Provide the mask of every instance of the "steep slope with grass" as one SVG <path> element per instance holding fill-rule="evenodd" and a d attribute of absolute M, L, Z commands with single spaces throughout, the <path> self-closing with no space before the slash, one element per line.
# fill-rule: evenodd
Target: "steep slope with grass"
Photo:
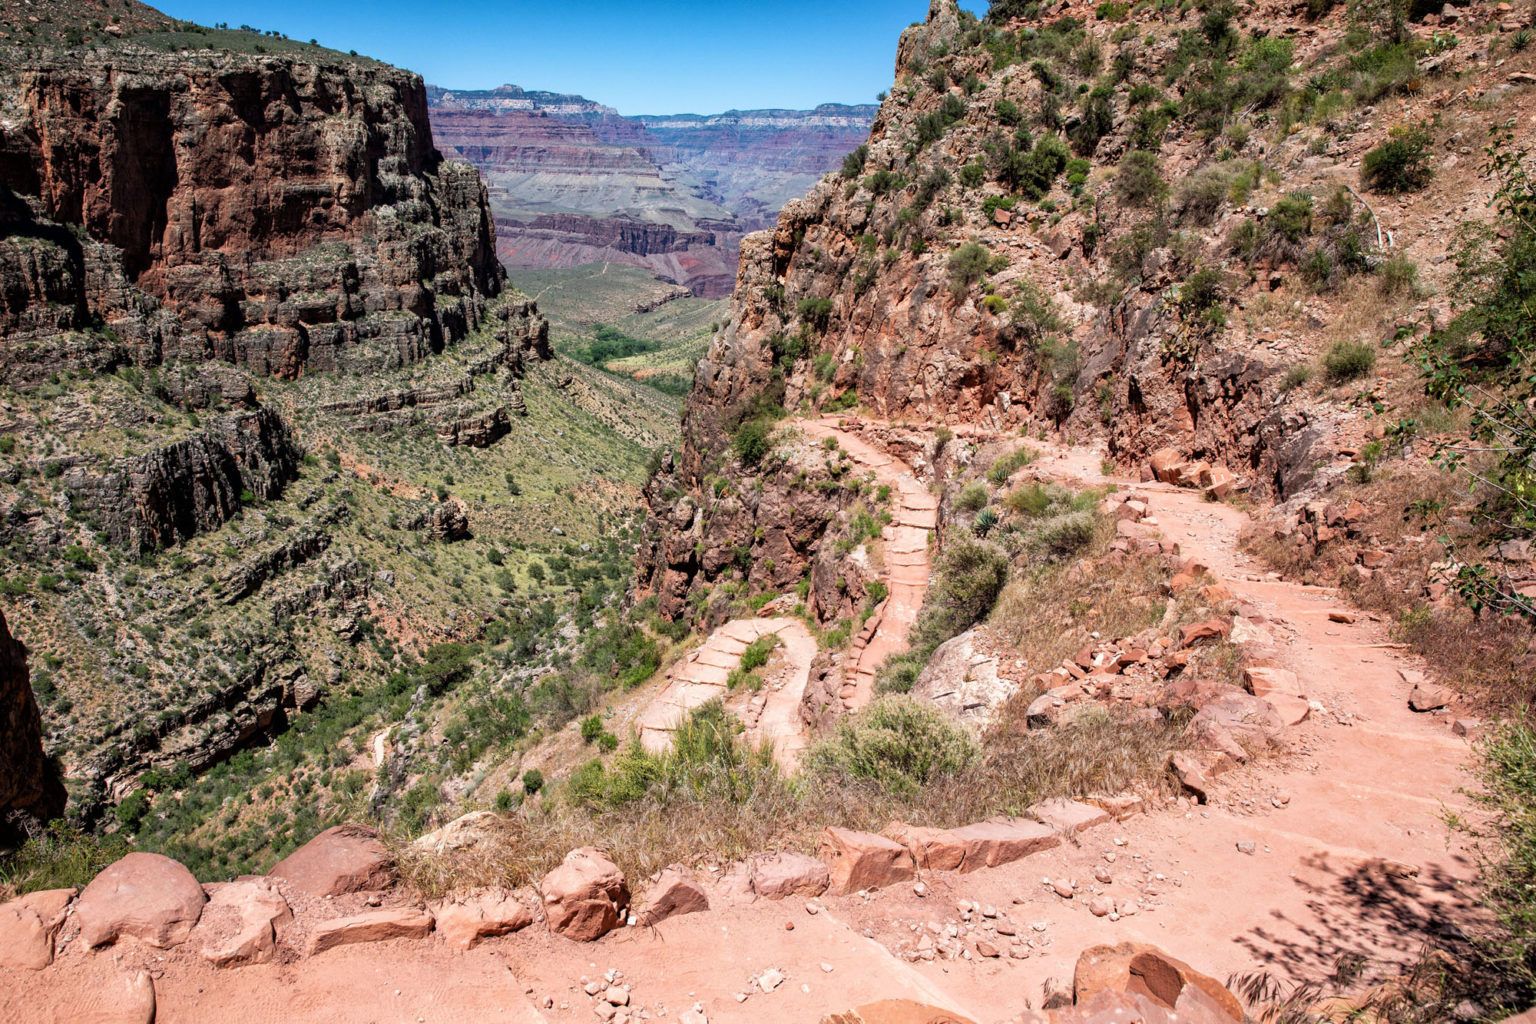
<path fill-rule="evenodd" d="M 0 571 L 6 624 L 25 644 L 47 752 L 60 760 L 70 792 L 68 822 L 41 841 L 89 860 L 96 833 L 180 856 L 201 871 L 258 869 L 323 827 L 353 815 L 421 823 L 452 787 L 473 793 L 479 760 L 575 713 L 577 683 L 549 678 L 613 617 L 629 566 L 634 509 L 652 448 L 676 436 L 675 410 L 663 395 L 557 356 L 536 302 L 505 287 L 484 190 L 475 172 L 432 148 L 421 79 L 397 68 L 263 32 L 196 27 L 130 2 L 77 7 L 39 3 L 7 11 L 1 39 L 9 127 L 0 160 L 0 509 Z M 582 671 L 596 673 L 634 652 L 595 642 Z M 28 771 L 27 801 L 47 776 Z"/>

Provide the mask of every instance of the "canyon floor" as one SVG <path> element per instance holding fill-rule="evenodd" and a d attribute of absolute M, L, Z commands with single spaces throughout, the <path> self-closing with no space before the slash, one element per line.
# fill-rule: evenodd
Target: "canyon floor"
<path fill-rule="evenodd" d="M 1188 490 L 1103 477 L 1097 450 L 1049 449 L 1031 472 L 1058 480 L 1132 488 L 1146 500 L 1163 536 L 1209 567 L 1248 608 L 1247 619 L 1305 684 L 1312 714 L 1287 734 L 1287 751 L 1221 777 L 1205 805 L 1182 800 L 1081 833 L 1073 841 L 1006 866 L 967 874 L 923 872 L 921 882 L 858 895 L 744 903 L 720 896 L 711 910 L 613 933 L 593 945 L 578 945 L 534 927 L 460 953 L 431 938 L 344 947 L 307 958 L 219 971 L 185 947 L 166 953 L 129 943 L 92 955 L 68 943 L 49 972 L 6 975 L 0 1015 L 10 1020 L 119 1021 L 134 1004 L 123 985 L 140 969 L 153 976 L 160 1024 L 202 1021 L 590 1021 L 603 1002 L 584 992 L 589 981 L 627 985 L 630 1011 L 635 1019 L 672 1020 L 698 1004 L 711 1022 L 802 1021 L 879 999 L 905 998 L 940 1006 L 982 1023 L 1008 1020 L 1069 980 L 1078 953 L 1089 945 L 1134 940 L 1153 943 L 1218 978 L 1264 970 L 1284 982 L 1325 976 L 1345 957 L 1410 964 L 1428 939 L 1454 934 L 1478 913 L 1469 892 L 1474 855 L 1445 817 L 1463 812 L 1468 742 L 1453 734 L 1445 717 L 1413 713 L 1405 700 L 1417 665 L 1389 640 L 1384 625 L 1346 607 L 1335 592 L 1285 581 L 1259 568 L 1237 549 L 1246 512 Z M 921 936 L 969 924 L 1005 951 L 1000 955 L 914 960 Z M 1101 891 L 1138 908 L 1117 919 L 1091 914 L 1088 894 Z M 867 443 L 824 421 L 812 428 L 872 464 Z M 298 904 L 296 916 L 331 915 L 342 907 Z M 1078 882 L 1074 898 L 1059 897 L 1047 879 Z M 723 628 L 739 640 L 740 622 Z"/>

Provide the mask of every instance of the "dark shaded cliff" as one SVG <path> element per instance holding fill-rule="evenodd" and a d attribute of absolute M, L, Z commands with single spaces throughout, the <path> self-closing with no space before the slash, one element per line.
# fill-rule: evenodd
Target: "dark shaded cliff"
<path fill-rule="evenodd" d="M 30 686 L 26 648 L 10 634 L 4 615 L 0 612 L 0 844 L 14 840 L 24 833 L 27 823 L 53 818 L 63 810 L 64 790 L 44 753 L 40 714 Z"/>

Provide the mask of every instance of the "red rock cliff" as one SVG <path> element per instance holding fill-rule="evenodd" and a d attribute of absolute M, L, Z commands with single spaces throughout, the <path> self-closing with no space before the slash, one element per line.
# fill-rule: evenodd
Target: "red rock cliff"
<path fill-rule="evenodd" d="M 454 342 L 476 327 L 503 283 L 485 191 L 472 167 L 445 161 L 432 145 L 423 82 L 405 71 L 321 51 L 265 55 L 215 51 L 165 54 L 134 46 L 131 36 L 116 49 L 14 53 L 0 74 L 6 99 L 0 143 L 0 215 L 43 237 L 63 226 L 75 233 L 52 259 L 5 253 L 0 327 L 10 339 L 3 359 L 48 365 L 59 359 L 59 341 L 26 347 L 44 329 L 90 330 L 124 345 L 117 357 L 145 364 L 171 358 L 220 358 L 284 378 L 318 370 L 399 365 Z"/>

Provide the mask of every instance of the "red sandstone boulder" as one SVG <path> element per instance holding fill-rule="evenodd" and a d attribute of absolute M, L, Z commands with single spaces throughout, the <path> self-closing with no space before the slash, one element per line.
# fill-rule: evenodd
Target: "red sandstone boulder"
<path fill-rule="evenodd" d="M 1231 632 L 1231 623 L 1225 619 L 1213 618 L 1183 626 L 1180 631 L 1180 642 L 1182 647 L 1189 647 L 1202 641 L 1225 638 Z"/>
<path fill-rule="evenodd" d="M 491 889 L 432 904 L 430 909 L 435 919 L 436 930 L 447 944 L 467 950 L 483 939 L 512 933 L 533 924 L 535 913 L 513 894 L 501 889 Z"/>
<path fill-rule="evenodd" d="M 1150 462 L 1153 475 L 1156 480 L 1166 483 L 1177 483 L 1177 471 L 1183 462 L 1183 456 L 1176 448 L 1168 447 L 1157 450 L 1151 455 Z"/>
<path fill-rule="evenodd" d="M 1074 1004 L 1081 1007 L 1103 996 L 1142 997 L 1161 1009 L 1177 1012 L 1179 1020 L 1201 1024 L 1212 1024 L 1244 1021 L 1244 1013 L 1240 1002 L 1220 983 L 1151 945 L 1129 942 L 1114 946 L 1096 946 L 1084 951 L 1079 957 L 1074 974 L 1073 992 Z"/>
<path fill-rule="evenodd" d="M 293 919 L 289 906 L 274 882 L 267 878 L 244 878 L 213 889 L 192 937 L 202 956 L 216 966 L 222 967 L 245 963 L 256 963 L 268 961 L 275 949 L 278 928 Z"/>
<path fill-rule="evenodd" d="M 688 871 L 680 865 L 673 865 L 663 870 L 647 891 L 647 905 L 638 916 L 641 924 L 654 925 L 668 918 L 709 910 L 709 900 L 704 890 Z"/>
<path fill-rule="evenodd" d="M 828 868 L 822 861 L 802 854 L 790 852 L 779 852 L 755 857 L 750 862 L 751 891 L 757 895 L 769 899 L 777 900 L 791 895 L 818 896 L 827 890 L 830 880 Z"/>
<path fill-rule="evenodd" d="M 885 827 L 885 835 L 904 846 L 912 856 L 916 865 L 924 869 L 949 871 L 960 870 L 965 860 L 967 844 L 956 837 L 951 830 L 909 825 L 898 822 Z"/>
<path fill-rule="evenodd" d="M 1058 798 L 1041 802 L 1029 808 L 1027 814 L 1061 835 L 1072 835 L 1108 822 L 1111 816 L 1104 810 L 1091 804 Z"/>
<path fill-rule="evenodd" d="M 820 853 L 823 861 L 828 865 L 831 892 L 843 894 L 865 889 L 880 888 L 915 877 L 915 864 L 912 856 L 904 846 L 884 836 L 834 827 L 824 830 Z"/>
<path fill-rule="evenodd" d="M 313 955 L 338 946 L 383 941 L 399 938 L 423 938 L 432 930 L 433 917 L 423 910 L 407 907 L 394 907 L 322 922 L 316 925 L 309 938 L 308 953 Z"/>
<path fill-rule="evenodd" d="M 961 869 L 967 872 L 1014 862 L 1037 852 L 1055 847 L 1061 843 L 1059 835 L 1050 826 L 1026 819 L 1002 818 L 972 824 L 951 830 L 951 837 L 965 846 L 965 854 Z"/>
<path fill-rule="evenodd" d="M 67 914 L 68 905 L 77 892 L 74 888 L 67 888 L 30 893 L 0 906 L 0 967 L 12 969 L 41 970 L 53 961 L 55 935 Z"/>
<path fill-rule="evenodd" d="M 282 878 L 295 889 L 308 895 L 320 897 L 387 888 L 396 880 L 393 858 L 372 828 L 347 822 L 324 831 L 274 866 L 270 873 L 273 877 Z"/>
<path fill-rule="evenodd" d="M 590 846 L 570 851 L 561 865 L 546 875 L 540 885 L 550 931 L 577 941 L 593 941 L 620 925 L 628 908 L 630 895 L 622 873 L 601 851 Z"/>
<path fill-rule="evenodd" d="M 201 887 L 189 871 L 178 862 L 158 854 L 134 852 L 113 863 L 94 878 L 81 895 L 75 907 L 82 941 L 91 948 L 110 944 L 123 937 L 131 937 L 163 949 L 185 942 L 200 916 L 207 900 Z"/>

